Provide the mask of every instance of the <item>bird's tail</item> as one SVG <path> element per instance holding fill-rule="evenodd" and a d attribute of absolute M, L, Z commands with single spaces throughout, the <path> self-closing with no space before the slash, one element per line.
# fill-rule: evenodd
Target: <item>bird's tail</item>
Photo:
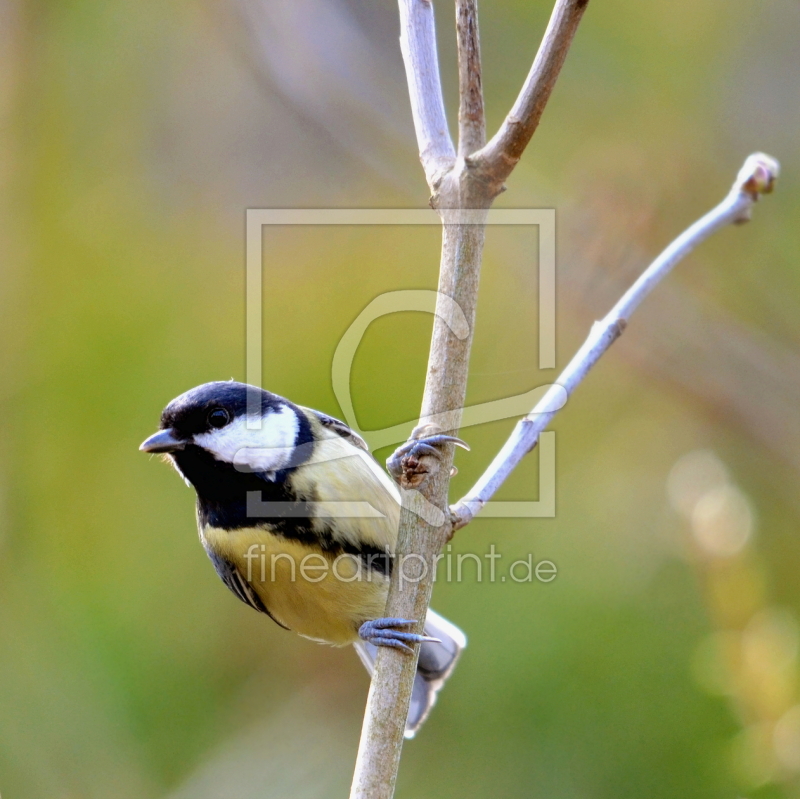
<path fill-rule="evenodd" d="M 452 672 L 461 653 L 467 643 L 466 637 L 462 631 L 438 614 L 429 609 L 427 615 L 424 630 L 425 635 L 440 639 L 441 643 L 427 642 L 421 644 L 417 668 L 406 726 L 405 738 L 413 738 L 435 703 L 438 692 Z M 358 654 L 371 676 L 378 647 L 363 640 L 354 644 Z"/>

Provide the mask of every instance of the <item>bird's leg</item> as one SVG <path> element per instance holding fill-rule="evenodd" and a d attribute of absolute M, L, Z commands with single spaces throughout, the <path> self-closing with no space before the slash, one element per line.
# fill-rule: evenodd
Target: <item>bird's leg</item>
<path fill-rule="evenodd" d="M 363 623 L 359 629 L 359 636 L 367 642 L 377 646 L 387 646 L 403 650 L 409 653 L 413 652 L 411 645 L 426 642 L 436 642 L 441 643 L 441 639 L 409 632 L 398 628 L 408 627 L 417 623 L 413 620 L 394 618 L 381 618 Z"/>
<path fill-rule="evenodd" d="M 441 445 L 448 443 L 453 443 L 469 451 L 469 446 L 459 438 L 443 434 L 441 428 L 434 424 L 427 424 L 416 427 L 412 432 L 410 439 L 396 450 L 387 460 L 386 465 L 390 474 L 401 487 L 408 489 L 417 488 L 425 477 L 431 470 L 431 464 L 428 458 L 441 459 Z"/>

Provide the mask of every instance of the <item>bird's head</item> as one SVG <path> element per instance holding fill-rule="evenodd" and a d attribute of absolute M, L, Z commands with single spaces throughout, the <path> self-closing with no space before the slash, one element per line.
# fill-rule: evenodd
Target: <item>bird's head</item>
<path fill-rule="evenodd" d="M 221 464 L 232 465 L 241 471 L 275 472 L 292 464 L 299 441 L 303 419 L 296 406 L 276 395 L 256 387 L 233 381 L 207 383 L 185 392 L 170 402 L 161 414 L 160 429 L 141 444 L 140 451 L 167 454 L 188 480 L 193 482 L 188 466 L 201 455 Z"/>

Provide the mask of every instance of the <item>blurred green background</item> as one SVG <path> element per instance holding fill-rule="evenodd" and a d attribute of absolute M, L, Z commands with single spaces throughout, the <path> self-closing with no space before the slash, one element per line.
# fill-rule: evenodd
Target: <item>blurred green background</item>
<path fill-rule="evenodd" d="M 246 207 L 424 207 L 428 197 L 416 156 L 392 3 L 363 0 L 276 0 L 189 3 L 0 0 L 0 226 L 2 257 L 0 380 L 0 791 L 4 799 L 344 797 L 354 761 L 368 679 L 353 654 L 300 640 L 243 607 L 219 582 L 196 539 L 192 494 L 168 468 L 136 451 L 168 400 L 196 383 L 244 376 L 244 220 Z M 590 327 L 658 250 L 724 194 L 747 153 L 763 149 L 783 162 L 778 192 L 758 205 L 751 225 L 724 231 L 689 258 L 651 300 L 557 420 L 557 518 L 532 520 L 478 520 L 454 539 L 453 551 L 551 559 L 560 570 L 553 583 L 441 583 L 433 604 L 466 631 L 471 644 L 423 732 L 405 748 L 398 797 L 687 798 L 800 796 L 800 696 L 798 686 L 800 400 L 799 131 L 800 6 L 797 2 L 592 0 L 540 129 L 498 206 L 558 209 L 558 364 L 563 366 Z M 338 339 L 369 301 L 386 290 L 436 287 L 436 230 L 276 229 L 264 235 L 265 387 L 338 416 L 329 366 Z M 554 380 L 537 366 L 535 230 L 489 233 L 468 401 L 498 399 Z M 361 426 L 369 430 L 412 419 L 419 407 L 431 320 L 422 314 L 400 314 L 374 323 L 356 357 L 352 389 Z M 513 1 L 481 8 L 489 129 L 498 125 L 528 70 L 551 3 Z M 511 420 L 465 431 L 473 452 L 459 455 L 454 500 L 479 475 L 511 429 Z M 439 36 L 451 123 L 455 119 L 452 4 L 437 1 Z M 538 466 L 533 456 L 503 489 L 501 499 L 536 499 Z"/>

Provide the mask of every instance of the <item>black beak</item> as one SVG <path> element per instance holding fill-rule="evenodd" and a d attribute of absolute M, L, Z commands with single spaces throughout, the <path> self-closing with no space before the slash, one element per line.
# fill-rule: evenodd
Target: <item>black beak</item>
<path fill-rule="evenodd" d="M 168 453 L 184 449 L 186 442 L 177 439 L 171 429 L 166 429 L 159 431 L 148 438 L 140 445 L 139 449 L 144 452 L 151 453 Z"/>

